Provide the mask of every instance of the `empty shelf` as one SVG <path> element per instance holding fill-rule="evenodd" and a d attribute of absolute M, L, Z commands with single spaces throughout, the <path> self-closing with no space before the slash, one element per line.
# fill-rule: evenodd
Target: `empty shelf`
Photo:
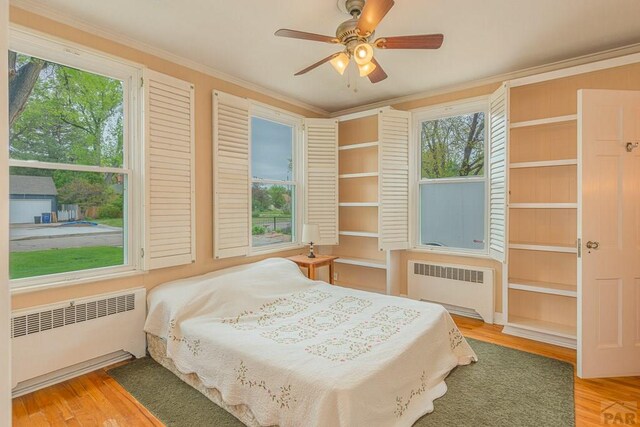
<path fill-rule="evenodd" d="M 339 235 L 350 236 L 359 237 L 378 238 L 379 234 L 378 233 L 370 232 L 350 231 L 339 231 Z"/>
<path fill-rule="evenodd" d="M 547 245 L 523 243 L 509 243 L 509 249 L 515 249 L 537 251 L 551 252 L 566 253 L 573 253 L 577 254 L 577 249 L 575 246 L 553 245 Z"/>
<path fill-rule="evenodd" d="M 387 269 L 387 265 L 384 261 L 371 259 L 355 258 L 350 258 L 339 258 L 334 261 L 337 263 L 339 263 L 359 266 L 366 267 L 382 269 Z"/>
<path fill-rule="evenodd" d="M 378 146 L 378 142 L 376 141 L 374 142 L 369 142 L 352 144 L 340 146 L 337 148 L 341 151 L 346 150 L 361 149 L 365 148 Z"/>
<path fill-rule="evenodd" d="M 577 209 L 577 203 L 510 203 L 509 207 L 513 209 Z"/>
<path fill-rule="evenodd" d="M 509 167 L 513 169 L 522 168 L 530 168 L 547 167 L 566 166 L 577 165 L 577 159 L 563 159 L 561 160 L 538 161 L 526 162 L 519 162 L 511 163 Z"/>
<path fill-rule="evenodd" d="M 549 124 L 566 122 L 573 121 L 577 120 L 577 114 L 572 115 L 560 116 L 541 119 L 527 121 L 517 122 L 512 123 L 510 126 L 511 129 L 516 128 L 535 126 Z"/>
<path fill-rule="evenodd" d="M 508 325 L 511 326 L 532 331 L 545 333 L 571 339 L 576 339 L 576 327 L 539 320 L 510 315 L 509 318 Z"/>
<path fill-rule="evenodd" d="M 341 207 L 375 207 L 379 206 L 379 202 L 342 202 L 338 204 Z"/>
<path fill-rule="evenodd" d="M 577 298 L 577 291 L 575 286 L 564 284 L 516 279 L 509 279 L 508 288 L 512 289 L 531 292 L 570 297 Z"/>
<path fill-rule="evenodd" d="M 339 175 L 339 178 L 344 179 L 362 178 L 371 177 L 376 177 L 380 174 L 377 172 L 367 172 L 365 173 L 361 173 L 343 174 Z"/>

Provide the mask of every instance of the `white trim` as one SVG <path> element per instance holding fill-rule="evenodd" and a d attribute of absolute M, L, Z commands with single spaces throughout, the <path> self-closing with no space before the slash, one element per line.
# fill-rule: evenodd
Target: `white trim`
<path fill-rule="evenodd" d="M 138 269 L 129 268 L 114 272 L 112 268 L 106 268 L 109 272 L 103 274 L 96 274 L 99 269 L 85 270 L 78 271 L 76 276 L 67 278 L 57 276 L 69 276 L 64 273 L 59 275 L 39 276 L 49 279 L 45 281 L 40 280 L 38 281 L 27 282 L 23 285 L 14 285 L 11 290 L 11 295 L 16 295 L 69 286 L 78 285 L 125 278 L 142 276 L 146 273 Z M 17 279 L 14 282 L 20 281 L 29 279 Z"/>
<path fill-rule="evenodd" d="M 376 172 L 367 172 L 365 173 L 359 173 L 343 174 L 339 175 L 340 180 L 341 179 L 350 179 L 359 178 L 374 177 L 378 177 L 380 173 Z"/>
<path fill-rule="evenodd" d="M 550 167 L 563 166 L 568 166 L 577 165 L 578 163 L 577 159 L 564 159 L 560 160 L 537 161 L 527 162 L 516 162 L 510 163 L 509 168 L 513 169 L 526 168 Z"/>
<path fill-rule="evenodd" d="M 379 144 L 378 140 L 374 142 L 368 142 L 352 144 L 340 146 L 338 148 L 339 151 L 356 149 L 360 149 L 372 147 L 377 147 Z"/>
<path fill-rule="evenodd" d="M 564 77 L 640 62 L 640 43 L 630 45 L 585 55 L 542 65 L 496 75 L 485 78 L 454 84 L 401 97 L 391 98 L 355 107 L 332 112 L 331 117 L 355 115 L 359 112 L 369 110 L 388 105 L 393 105 L 422 100 L 440 95 L 453 93 L 492 84 L 507 82 L 512 87 Z"/>
<path fill-rule="evenodd" d="M 11 0 L 11 5 L 73 27 L 84 32 L 121 44 L 179 65 L 224 81 L 241 86 L 252 91 L 268 96 L 272 98 L 310 111 L 318 114 L 327 116 L 329 112 L 321 108 L 306 103 L 248 81 L 227 74 L 213 68 L 153 46 L 141 42 L 104 28 L 98 27 L 89 23 L 62 13 L 54 8 L 48 7 L 35 0 Z M 13 27 L 19 27 L 14 24 L 9 24 Z"/>
<path fill-rule="evenodd" d="M 110 354 L 77 364 L 67 368 L 52 372 L 18 384 L 12 391 L 12 397 L 15 398 L 68 380 L 106 367 L 122 361 L 129 360 L 133 357 L 132 354 L 124 351 L 119 351 Z"/>
<path fill-rule="evenodd" d="M 552 117 L 540 119 L 518 122 L 514 122 L 510 124 L 510 129 L 514 129 L 519 128 L 536 126 L 559 123 L 568 122 L 577 120 L 577 115 L 573 114 L 574 115 L 569 115 Z"/>
<path fill-rule="evenodd" d="M 248 99 L 249 105 L 249 213 L 250 228 L 249 233 L 249 247 L 248 256 L 278 252 L 301 247 L 300 239 L 302 232 L 305 187 L 304 176 L 304 139 L 303 135 L 304 117 L 270 105 Z M 252 186 L 253 182 L 268 185 L 290 186 L 294 188 L 294 197 L 292 209 L 292 242 L 254 247 L 252 231 L 253 226 L 252 209 Z M 251 122 L 254 117 L 281 125 L 292 127 L 292 153 L 293 167 L 291 180 L 283 181 L 268 179 L 258 179 L 253 177 L 252 168 L 252 150 L 253 143 Z"/>
<path fill-rule="evenodd" d="M 369 232 L 349 231 L 339 231 L 339 235 L 348 236 L 358 237 L 373 238 L 377 238 L 379 237 L 379 233 L 373 232 Z"/>
<path fill-rule="evenodd" d="M 504 326 L 502 333 L 537 341 L 572 349 L 576 349 L 576 339 L 571 337 L 559 336 L 553 333 L 525 328 L 523 328 L 516 324 L 508 323 Z"/>
<path fill-rule="evenodd" d="M 491 259 L 489 249 L 489 179 L 486 166 L 484 176 L 457 177 L 453 178 L 423 179 L 421 175 L 421 155 L 415 155 L 409 165 L 410 183 L 410 210 L 409 214 L 410 230 L 410 250 L 421 252 L 457 256 L 464 256 Z M 420 185 L 441 185 L 462 182 L 483 182 L 485 186 L 485 200 L 484 249 L 478 250 L 459 248 L 429 246 L 421 244 L 421 220 Z M 478 112 L 483 112 L 485 116 L 485 167 L 488 159 L 488 129 L 486 125 L 489 109 L 489 94 L 476 97 L 424 107 L 412 110 L 412 116 L 413 130 L 410 134 L 410 142 L 409 147 L 410 153 L 419 153 L 421 149 L 420 142 L 421 123 L 425 121 L 434 120 Z"/>
<path fill-rule="evenodd" d="M 504 320 L 503 313 L 498 312 L 494 312 L 494 318 L 493 316 L 494 322 L 494 324 L 500 325 L 504 325 L 505 324 Z"/>
<path fill-rule="evenodd" d="M 339 207 L 378 207 L 380 203 L 376 202 L 341 202 L 340 204 L 339 202 Z"/>
<path fill-rule="evenodd" d="M 511 203 L 508 208 L 515 209 L 577 209 L 577 203 Z"/>
<path fill-rule="evenodd" d="M 389 110 L 390 108 L 387 103 L 382 103 L 379 107 L 375 107 L 365 110 L 349 114 L 340 114 L 334 113 L 330 114 L 330 118 L 337 118 L 339 122 L 348 121 L 354 120 L 366 117 L 375 116 L 380 112 L 385 110 Z"/>
<path fill-rule="evenodd" d="M 140 83 L 143 70 L 139 65 L 81 46 L 72 45 L 62 40 L 16 26 L 11 26 L 9 32 L 9 45 L 12 50 L 109 78 L 123 81 L 123 110 L 124 118 L 123 139 L 123 163 L 121 168 L 15 160 L 8 160 L 9 166 L 45 169 L 53 169 L 121 174 L 125 177 L 124 184 L 127 197 L 125 201 L 123 238 L 125 243 L 123 248 L 125 264 L 117 266 L 82 270 L 10 280 L 12 291 L 29 287 L 39 289 L 99 281 L 106 277 L 138 270 L 141 262 L 140 255 L 144 229 L 139 207 L 143 205 L 142 169 L 142 97 L 140 93 Z M 93 280 L 85 280 L 88 276 Z"/>
<path fill-rule="evenodd" d="M 8 63 L 6 59 L 8 55 L 8 46 L 9 2 L 5 0 L 0 0 L 0 55 L 3 59 L 0 63 L 0 135 L 4 135 L 0 140 L 0 198 L 3 202 L 0 205 L 0 254 L 4 254 L 0 258 L 0 332 L 1 336 L 0 353 L 0 409 L 0 425 L 10 426 L 12 422 L 12 408 L 10 391 L 12 384 L 10 324 L 11 297 L 8 284 L 9 272 L 9 259 L 7 255 L 9 251 L 9 207 L 7 202 L 9 198 L 8 137 L 9 133 L 8 124 Z"/>
<path fill-rule="evenodd" d="M 509 243 L 509 249 L 515 249 L 537 251 L 549 252 L 568 253 L 577 253 L 577 247 L 565 246 L 544 245 L 534 244 L 527 244 Z"/>

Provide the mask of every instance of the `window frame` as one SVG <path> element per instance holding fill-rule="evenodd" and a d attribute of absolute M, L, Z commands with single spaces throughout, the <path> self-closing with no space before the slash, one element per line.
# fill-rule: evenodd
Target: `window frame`
<path fill-rule="evenodd" d="M 144 236 L 143 218 L 140 207 L 143 206 L 143 190 L 142 103 L 142 66 L 83 47 L 54 37 L 42 35 L 19 27 L 11 26 L 9 37 L 9 49 L 13 51 L 118 80 L 123 81 L 123 163 L 121 168 L 9 159 L 8 166 L 47 169 L 121 174 L 125 176 L 126 209 L 123 213 L 125 220 L 123 230 L 125 264 L 117 266 L 104 267 L 9 280 L 9 286 L 12 293 L 22 293 L 57 287 L 93 282 L 138 274 L 142 274 L 141 252 Z"/>
<path fill-rule="evenodd" d="M 249 256 L 273 253 L 304 247 L 300 241 L 301 235 L 303 218 L 304 176 L 304 162 L 303 131 L 304 117 L 299 115 L 251 100 L 249 115 L 249 132 L 250 136 L 248 153 L 249 157 L 249 209 L 250 227 L 248 231 L 249 235 Z M 255 181 L 263 184 L 290 185 L 294 186 L 294 202 L 292 212 L 292 219 L 294 223 L 292 241 L 283 243 L 254 247 L 252 231 L 253 224 L 252 215 L 253 209 L 252 186 Z M 292 181 L 282 181 L 267 179 L 254 179 L 252 167 L 253 166 L 252 151 L 253 146 L 251 121 L 254 117 L 292 127 L 292 156 L 293 168 Z"/>
<path fill-rule="evenodd" d="M 411 248 L 416 251 L 448 255 L 485 258 L 489 258 L 489 226 L 490 222 L 489 201 L 489 174 L 490 170 L 489 147 L 489 131 L 487 125 L 489 114 L 489 96 L 483 96 L 450 103 L 431 106 L 412 111 L 413 128 L 410 148 L 412 153 L 416 153 L 410 167 L 411 180 L 410 199 L 412 203 L 410 207 L 411 225 Z M 421 243 L 421 186 L 425 184 L 440 184 L 444 185 L 461 182 L 484 182 L 484 249 L 480 250 L 450 247 L 442 247 L 425 245 Z M 460 177 L 423 179 L 421 175 L 421 126 L 423 122 L 427 121 L 468 114 L 480 112 L 485 114 L 484 176 Z"/>

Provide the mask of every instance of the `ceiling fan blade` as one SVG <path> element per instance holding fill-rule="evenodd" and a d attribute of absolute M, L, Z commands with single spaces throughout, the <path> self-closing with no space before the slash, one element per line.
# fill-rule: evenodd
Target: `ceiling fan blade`
<path fill-rule="evenodd" d="M 339 40 L 334 37 L 332 37 L 311 33 L 293 30 L 287 29 L 280 29 L 274 33 L 276 36 L 283 37 L 306 40 L 322 42 L 330 43 L 332 44 L 339 43 Z"/>
<path fill-rule="evenodd" d="M 440 48 L 444 39 L 444 34 L 432 34 L 430 35 L 418 35 L 406 36 L 386 37 L 377 39 L 374 43 L 374 46 L 383 49 L 436 49 Z"/>
<path fill-rule="evenodd" d="M 372 34 L 380 22 L 393 6 L 394 4 L 394 0 L 367 0 L 358 21 L 357 27 L 361 35 Z"/>
<path fill-rule="evenodd" d="M 298 76 L 306 73 L 316 68 L 325 63 L 330 61 L 339 55 L 340 55 L 340 51 L 327 57 L 302 70 L 296 73 L 295 76 Z"/>
<path fill-rule="evenodd" d="M 369 80 L 374 84 L 379 82 L 385 80 L 388 76 L 384 70 L 382 68 L 375 58 L 373 58 L 372 61 L 376 66 L 376 67 L 373 72 L 371 72 L 368 76 Z"/>

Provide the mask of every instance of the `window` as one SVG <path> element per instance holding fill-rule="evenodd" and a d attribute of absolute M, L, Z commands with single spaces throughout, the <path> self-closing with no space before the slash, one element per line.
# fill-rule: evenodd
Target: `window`
<path fill-rule="evenodd" d="M 263 114 L 255 113 L 251 118 L 251 201 L 252 210 L 251 235 L 251 246 L 255 249 L 290 245 L 297 242 L 298 217 L 297 213 L 299 188 L 298 181 L 297 138 L 299 127 L 295 120 L 288 120 L 283 117 L 274 116 L 268 110 Z"/>
<path fill-rule="evenodd" d="M 64 281 L 134 269 L 137 261 L 132 254 L 134 242 L 133 196 L 137 190 L 134 174 L 134 151 L 130 144 L 134 121 L 132 83 L 137 70 L 128 66 L 82 52 L 69 53 L 69 48 L 24 34 L 14 38 L 9 56 L 10 128 L 10 159 L 9 163 L 10 197 L 10 277 L 13 287 Z"/>
<path fill-rule="evenodd" d="M 418 241 L 420 246 L 451 251 L 486 253 L 486 199 L 485 146 L 486 136 L 485 119 L 486 103 L 482 102 L 453 109 L 426 112 L 418 115 L 419 166 L 418 187 L 419 208 Z"/>

